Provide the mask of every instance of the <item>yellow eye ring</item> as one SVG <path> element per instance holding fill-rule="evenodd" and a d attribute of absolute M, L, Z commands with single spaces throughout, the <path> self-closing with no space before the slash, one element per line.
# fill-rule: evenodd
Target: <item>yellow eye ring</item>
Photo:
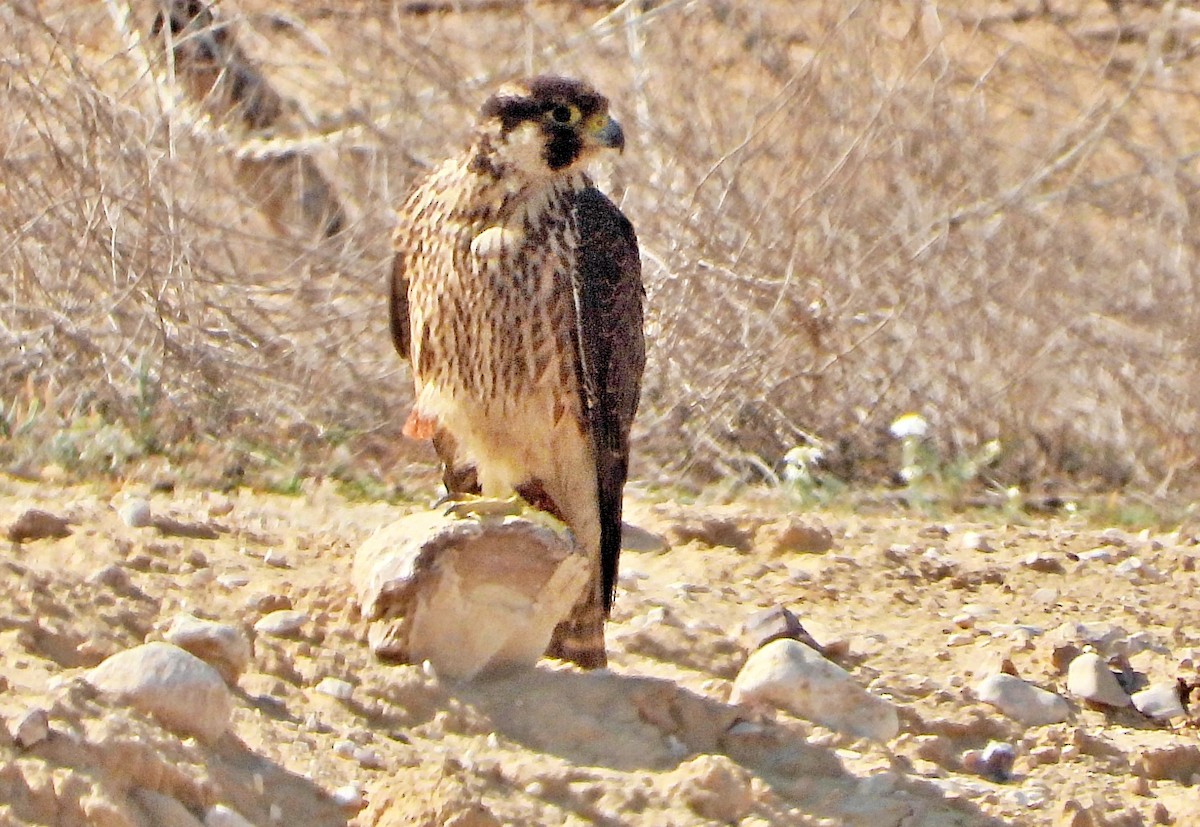
<path fill-rule="evenodd" d="M 567 104 L 558 104 L 549 110 L 549 117 L 555 123 L 562 125 L 573 125 L 579 121 L 581 116 L 581 112 L 576 106 Z"/>

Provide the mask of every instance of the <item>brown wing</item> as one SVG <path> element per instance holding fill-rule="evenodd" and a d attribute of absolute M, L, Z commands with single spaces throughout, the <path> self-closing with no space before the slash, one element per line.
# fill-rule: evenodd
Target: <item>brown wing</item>
<path fill-rule="evenodd" d="M 602 591 L 606 616 L 611 608 L 620 554 L 623 489 L 628 471 L 630 429 L 638 406 L 645 356 L 643 325 L 643 289 L 637 240 L 632 224 L 602 192 L 590 187 L 578 193 L 574 206 L 580 238 L 573 284 L 579 323 L 580 371 L 596 459 L 601 536 Z"/>

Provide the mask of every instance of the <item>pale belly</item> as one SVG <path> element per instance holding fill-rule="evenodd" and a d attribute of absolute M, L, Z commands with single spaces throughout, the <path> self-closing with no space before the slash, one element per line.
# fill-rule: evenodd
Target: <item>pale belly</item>
<path fill-rule="evenodd" d="M 495 405 L 485 407 L 469 401 L 459 400 L 430 386 L 423 387 L 426 409 L 436 413 L 439 424 L 454 436 L 458 444 L 459 459 L 475 465 L 483 496 L 506 497 L 528 482 L 537 481 L 554 503 L 585 549 L 599 552 L 599 522 L 595 464 L 590 442 L 574 415 L 556 412 L 554 395 L 545 385 L 537 385 L 518 399 L 508 399 L 501 412 Z"/>

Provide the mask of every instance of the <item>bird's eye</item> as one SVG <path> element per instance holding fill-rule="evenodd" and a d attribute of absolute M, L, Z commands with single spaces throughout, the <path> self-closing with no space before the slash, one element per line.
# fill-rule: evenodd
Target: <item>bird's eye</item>
<path fill-rule="evenodd" d="M 579 113 L 575 107 L 566 105 L 557 105 L 550 112 L 551 117 L 556 123 L 563 124 L 570 124 L 577 120 Z"/>

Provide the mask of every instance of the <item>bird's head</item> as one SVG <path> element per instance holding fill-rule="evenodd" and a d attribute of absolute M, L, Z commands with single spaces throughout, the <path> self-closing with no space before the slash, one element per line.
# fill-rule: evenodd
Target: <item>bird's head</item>
<path fill-rule="evenodd" d="M 527 178 L 536 179 L 576 170 L 600 150 L 609 149 L 624 150 L 624 134 L 619 124 L 610 116 L 608 99 L 582 81 L 552 76 L 538 76 L 503 86 L 485 102 L 480 113 L 480 135 L 491 165 L 506 172 L 515 171 Z"/>

